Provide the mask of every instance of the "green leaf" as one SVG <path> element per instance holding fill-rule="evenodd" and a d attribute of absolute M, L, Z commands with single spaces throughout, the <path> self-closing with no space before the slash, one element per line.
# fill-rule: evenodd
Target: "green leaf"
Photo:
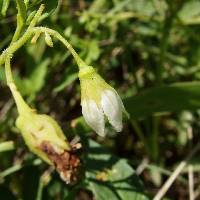
<path fill-rule="evenodd" d="M 37 6 L 41 4 L 44 4 L 45 6 L 45 12 L 49 14 L 50 14 L 55 11 L 58 6 L 59 2 L 59 0 L 34 0 L 31 2 L 29 2 L 29 8 L 31 8 L 31 10 L 35 10 L 32 8 L 36 8 L 34 7 Z"/>
<path fill-rule="evenodd" d="M 194 0 L 192 1 L 187 2 L 179 12 L 178 15 L 181 20 L 186 23 L 192 23 L 193 21 L 195 22 L 198 18 L 199 20 L 200 14 L 200 1 Z M 200 24 L 200 19 L 199 22 Z"/>
<path fill-rule="evenodd" d="M 116 200 L 124 200 L 128 199 L 135 200 L 139 200 L 148 199 L 143 193 L 143 188 L 141 183 L 139 179 L 132 168 L 125 159 L 120 159 L 113 155 L 109 153 L 110 152 L 94 141 L 90 140 L 89 142 L 89 146 L 87 150 L 88 151 L 88 155 L 86 159 L 86 165 L 87 173 L 86 173 L 88 185 L 88 189 L 92 191 L 94 195 L 96 200 L 105 200 L 109 199 Z"/>
<path fill-rule="evenodd" d="M 46 75 L 48 66 L 50 62 L 50 59 L 47 58 L 38 65 L 36 67 L 34 71 L 32 72 L 29 80 L 30 80 L 34 91 L 37 92 L 42 88 L 45 82 L 45 79 L 44 79 Z"/>
<path fill-rule="evenodd" d="M 16 77 L 16 82 L 17 86 L 22 94 L 25 95 L 33 95 L 41 90 L 44 85 L 45 81 L 45 77 L 47 73 L 47 68 L 50 62 L 50 59 L 47 58 L 36 66 L 35 67 L 31 74 L 27 78 L 23 79 L 20 79 L 20 77 Z"/>
<path fill-rule="evenodd" d="M 51 1 L 47 0 L 43 0 L 42 3 L 44 3 L 46 7 L 46 12 L 51 13 L 56 10 L 57 7 L 59 3 L 59 0 L 55 0 Z"/>
<path fill-rule="evenodd" d="M 53 91 L 55 92 L 59 92 L 63 90 L 65 88 L 71 84 L 77 79 L 78 79 L 78 73 L 66 73 L 63 78 L 63 79 L 59 85 L 55 87 Z"/>
<path fill-rule="evenodd" d="M 87 49 L 87 55 L 85 59 L 88 64 L 89 62 L 89 64 L 98 59 L 100 54 L 100 51 L 98 42 L 96 40 L 92 40 L 88 42 L 87 45 L 89 47 L 85 48 Z"/>
<path fill-rule="evenodd" d="M 81 42 L 83 42 L 82 46 L 81 44 L 82 49 L 83 47 L 82 56 L 86 58 L 85 59 L 86 63 L 90 64 L 98 59 L 100 55 L 101 51 L 99 47 L 98 41 L 94 40 L 86 40 Z"/>
<path fill-rule="evenodd" d="M 140 0 L 138 1 L 132 1 L 132 3 L 129 3 L 127 6 L 129 9 L 137 12 L 141 15 L 152 16 L 153 16 L 153 15 L 155 12 L 156 11 L 154 6 L 153 5 L 152 1 L 144 0 Z"/>
<path fill-rule="evenodd" d="M 89 9 L 90 12 L 97 12 L 102 9 L 103 9 L 105 5 L 107 2 L 106 0 L 94 0 L 91 4 L 90 8 Z"/>
<path fill-rule="evenodd" d="M 157 87 L 149 89 L 135 96 L 130 97 L 125 99 L 124 102 L 125 106 L 131 117 L 132 118 L 143 118 L 147 116 L 149 116 L 156 113 L 162 113 L 185 110 L 196 110 L 200 108 L 200 82 L 189 82 L 185 83 L 179 83 L 173 84 L 166 86 Z"/>

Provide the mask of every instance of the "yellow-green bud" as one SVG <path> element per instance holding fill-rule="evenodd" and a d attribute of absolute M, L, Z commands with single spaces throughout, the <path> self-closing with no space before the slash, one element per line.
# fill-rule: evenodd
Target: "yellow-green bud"
<path fill-rule="evenodd" d="M 53 47 L 53 42 L 51 37 L 46 31 L 45 33 L 45 40 L 46 44 L 50 47 Z"/>
<path fill-rule="evenodd" d="M 53 162 L 49 159 L 47 154 L 41 149 L 41 145 L 45 142 L 49 143 L 54 148 L 56 152 L 60 154 L 64 152 L 66 150 L 70 150 L 70 147 L 61 129 L 55 120 L 47 115 L 46 115 L 37 114 L 33 112 L 25 115 L 21 115 L 17 118 L 16 125 L 17 127 L 20 131 L 26 143 L 30 150 L 36 154 L 44 160 L 50 164 Z"/>
<path fill-rule="evenodd" d="M 34 153 L 49 164 L 54 166 L 62 179 L 67 183 L 72 183 L 76 181 L 78 173 L 78 169 L 80 165 L 80 160 L 76 154 L 71 147 L 62 131 L 60 127 L 54 119 L 47 115 L 41 114 L 37 114 L 36 111 L 30 108 L 23 99 L 14 84 L 10 84 L 11 90 L 16 102 L 19 113 L 19 115 L 16 121 L 16 125 L 23 137 L 30 151 Z"/>
<path fill-rule="evenodd" d="M 58 124 L 54 119 L 47 115 L 39 114 L 34 113 L 34 111 L 30 111 L 29 113 L 22 114 L 17 118 L 16 125 L 20 131 L 24 139 L 26 144 L 33 153 L 34 153 L 49 164 L 54 166 L 62 179 L 67 183 L 72 183 L 77 181 L 78 174 L 78 169 L 80 166 L 80 160 L 75 153 L 71 148 L 71 147 Z"/>

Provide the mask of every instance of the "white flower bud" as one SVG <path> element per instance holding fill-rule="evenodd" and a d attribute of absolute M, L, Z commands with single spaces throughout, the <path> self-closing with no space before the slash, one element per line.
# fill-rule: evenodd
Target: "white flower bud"
<path fill-rule="evenodd" d="M 101 136 L 105 136 L 105 125 L 104 114 L 110 123 L 117 132 L 122 132 L 122 113 L 127 113 L 121 100 L 121 99 L 115 90 L 102 79 L 96 72 L 93 67 L 88 66 L 81 69 L 79 73 L 79 77 L 81 85 L 81 97 L 82 113 L 85 120 L 90 127 Z"/>

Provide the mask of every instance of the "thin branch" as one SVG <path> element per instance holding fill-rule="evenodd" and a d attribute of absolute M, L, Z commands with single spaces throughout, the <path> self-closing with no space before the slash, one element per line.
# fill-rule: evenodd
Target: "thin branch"
<path fill-rule="evenodd" d="M 9 151 L 14 149 L 14 142 L 12 141 L 8 141 L 0 143 L 0 152 Z"/>
<path fill-rule="evenodd" d="M 44 187 L 47 186 L 51 179 L 51 174 L 54 170 L 53 166 L 52 168 L 51 166 L 49 169 L 44 172 L 40 178 L 38 187 L 36 200 L 42 200 L 42 196 Z"/>
<path fill-rule="evenodd" d="M 70 51 L 77 63 L 79 67 L 79 68 L 87 66 L 87 65 L 79 56 L 69 42 L 60 34 L 56 31 L 52 29 L 44 27 L 35 27 L 34 29 L 36 33 L 39 32 L 41 32 L 46 33 L 46 32 L 50 35 L 51 35 L 56 38 L 62 43 L 63 43 L 66 48 Z"/>
<path fill-rule="evenodd" d="M 164 184 L 161 188 L 156 195 L 153 200 L 159 200 L 163 198 L 163 197 L 171 186 L 175 180 L 179 175 L 184 168 L 185 168 L 189 161 L 194 155 L 198 151 L 200 150 L 200 143 L 198 143 L 188 156 L 181 162 L 172 174 Z"/>
<path fill-rule="evenodd" d="M 194 200 L 194 180 L 193 167 L 194 166 L 190 165 L 188 167 L 188 172 L 189 186 L 189 200 Z"/>
<path fill-rule="evenodd" d="M 17 17 L 17 27 L 13 36 L 11 43 L 15 42 L 20 36 L 21 33 L 25 23 L 26 17 L 27 19 L 26 12 L 26 8 L 25 4 L 23 0 L 16 0 L 17 10 L 18 10 Z"/>

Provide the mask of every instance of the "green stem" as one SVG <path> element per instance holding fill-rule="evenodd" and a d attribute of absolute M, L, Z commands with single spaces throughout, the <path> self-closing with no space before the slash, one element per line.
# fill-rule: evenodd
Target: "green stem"
<path fill-rule="evenodd" d="M 17 27 L 14 34 L 12 39 L 11 44 L 17 40 L 20 36 L 22 29 L 24 25 L 19 18 L 21 17 L 18 15 L 17 16 Z"/>
<path fill-rule="evenodd" d="M 155 161 L 157 161 L 159 154 L 159 146 L 158 139 L 159 131 L 159 127 L 160 117 L 156 116 L 153 119 L 153 131 L 151 137 L 151 151 L 152 159 Z"/>
<path fill-rule="evenodd" d="M 2 0 L 4 1 L 1 0 L 2 6 L 1 4 L 2 9 L 1 10 L 1 14 L 5 17 L 9 6 L 10 4 L 10 0 Z"/>
<path fill-rule="evenodd" d="M 8 54 L 5 60 L 5 72 L 6 76 L 7 84 L 11 91 L 14 98 L 15 102 L 16 103 L 19 114 L 23 114 L 23 115 L 28 112 L 28 113 L 31 112 L 31 109 L 26 103 L 17 89 L 16 85 L 15 85 L 11 70 L 10 63 L 10 58 Z"/>
<path fill-rule="evenodd" d="M 17 164 L 13 166 L 12 166 L 9 168 L 0 173 L 0 178 L 4 178 L 9 175 L 15 172 L 20 170 L 23 166 L 21 164 Z"/>
<path fill-rule="evenodd" d="M 145 148 L 147 155 L 149 151 L 148 147 L 147 142 L 144 135 L 142 130 L 139 124 L 136 120 L 131 120 L 131 124 L 133 127 L 138 137 L 142 142 Z"/>
<path fill-rule="evenodd" d="M 42 200 L 42 195 L 44 187 L 47 186 L 51 179 L 50 174 L 54 168 L 51 168 L 49 169 L 42 174 L 39 180 L 39 184 L 38 187 L 36 200 Z"/>
<path fill-rule="evenodd" d="M 36 33 L 40 31 L 41 32 L 45 32 L 43 33 L 47 32 L 50 36 L 51 35 L 56 38 L 62 43 L 63 43 L 66 48 L 70 51 L 74 58 L 79 68 L 80 69 L 87 66 L 87 64 L 81 59 L 72 46 L 63 36 L 56 31 L 49 28 L 43 27 L 35 27 L 34 29 Z"/>
<path fill-rule="evenodd" d="M 17 17 L 17 27 L 16 29 L 13 37 L 11 43 L 15 42 L 20 36 L 22 30 L 24 26 L 26 18 L 26 8 L 25 4 L 23 0 L 15 0 L 16 2 L 18 12 Z"/>
<path fill-rule="evenodd" d="M 38 187 L 36 200 L 42 200 L 42 194 L 44 186 L 43 182 L 40 177 L 39 186 Z"/>
<path fill-rule="evenodd" d="M 12 56 L 13 53 L 18 49 L 32 36 L 33 32 L 33 28 L 37 22 L 41 15 L 43 10 L 44 10 L 44 5 L 42 4 L 39 9 L 30 23 L 30 24 L 23 36 L 18 40 L 15 42 L 11 42 L 10 46 L 0 55 L 0 65 L 4 63 L 5 63 L 5 70 L 6 74 L 7 84 L 9 87 L 15 100 L 19 114 L 24 114 L 31 111 L 31 110 L 24 100 L 19 92 L 16 87 L 12 74 L 10 64 L 10 60 Z M 16 29 L 16 32 L 20 31 Z M 18 38 L 14 38 L 14 40 L 16 39 Z M 17 1 L 20 2 L 20 0 Z"/>
<path fill-rule="evenodd" d="M 168 16 L 166 16 L 163 27 L 162 32 L 160 43 L 160 55 L 159 62 L 158 64 L 156 73 L 157 85 L 159 85 L 163 83 L 162 77 L 164 68 L 164 64 L 168 47 L 168 41 L 170 36 L 170 32 L 172 28 L 174 20 L 176 17 L 177 13 L 184 4 L 185 0 L 181 1 L 177 4 L 172 3 L 170 0 L 167 0 L 167 2 L 169 7 L 168 14 L 169 12 Z M 151 141 L 152 141 L 151 146 L 152 144 L 152 156 L 153 160 L 157 160 L 158 159 L 159 149 L 158 139 L 159 131 L 159 125 L 160 117 L 155 117 L 153 120 L 153 131 Z"/>
<path fill-rule="evenodd" d="M 162 82 L 162 76 L 164 67 L 163 64 L 164 66 L 165 56 L 167 51 L 168 45 L 168 40 L 170 33 L 170 32 L 172 25 L 173 19 L 173 15 L 171 15 L 165 19 L 163 28 L 162 33 L 160 44 L 160 55 L 159 62 L 157 67 L 156 76 L 157 80 L 157 84 L 161 84 Z"/>
<path fill-rule="evenodd" d="M 174 3 L 169 0 L 167 0 L 168 5 L 169 9 L 166 13 L 168 13 L 168 14 L 165 19 L 164 22 L 162 30 L 162 33 L 160 41 L 160 55 L 159 62 L 157 67 L 156 76 L 157 80 L 157 84 L 161 84 L 162 82 L 162 76 L 164 68 L 164 64 L 168 47 L 168 42 L 170 34 L 170 32 L 172 28 L 175 17 L 176 19 L 177 13 L 181 8 L 184 4 L 185 0 L 181 1 L 178 3 Z"/>
<path fill-rule="evenodd" d="M 9 151 L 14 149 L 14 142 L 12 141 L 8 141 L 0 143 L 0 152 Z"/>
<path fill-rule="evenodd" d="M 87 65 L 79 56 L 69 42 L 60 34 L 56 31 L 49 28 L 43 27 L 34 27 L 38 20 L 41 15 L 44 8 L 44 5 L 41 5 L 38 11 L 31 22 L 29 26 L 24 34 L 20 39 L 15 42 L 12 43 L 0 56 L 0 65 L 4 63 L 7 52 L 11 55 L 23 45 L 34 33 L 43 32 L 45 33 L 46 32 L 56 38 L 62 43 L 63 43 L 66 48 L 70 51 L 74 58 L 79 68 L 80 69 L 87 66 Z"/>
<path fill-rule="evenodd" d="M 12 174 L 22 169 L 23 167 L 28 166 L 37 166 L 41 164 L 42 163 L 40 159 L 35 159 L 33 162 L 26 165 L 19 164 L 15 164 L 12 166 L 8 168 L 1 172 L 0 173 L 0 179 Z"/>
<path fill-rule="evenodd" d="M 23 46 L 32 35 L 33 33 L 33 28 L 37 22 L 41 15 L 44 9 L 44 5 L 42 4 L 32 20 L 29 26 L 24 34 L 20 39 L 15 42 L 12 43 L 0 56 L 0 65 L 1 65 L 5 62 L 5 58 L 8 51 L 10 55 L 11 55 L 22 46 Z"/>

